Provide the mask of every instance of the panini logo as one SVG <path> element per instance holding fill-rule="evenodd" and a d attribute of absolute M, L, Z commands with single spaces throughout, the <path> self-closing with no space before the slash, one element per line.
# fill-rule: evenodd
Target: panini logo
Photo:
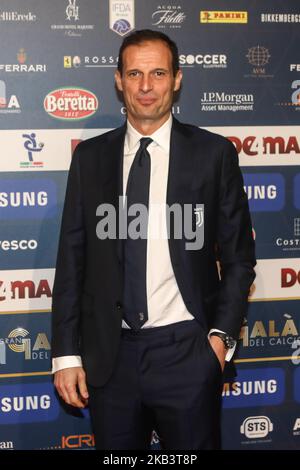
<path fill-rule="evenodd" d="M 237 23 L 244 24 L 248 23 L 248 12 L 244 11 L 200 11 L 200 23 Z"/>
<path fill-rule="evenodd" d="M 98 100 L 94 93 L 82 88 L 65 87 L 67 88 L 63 88 L 54 90 L 47 95 L 44 100 L 44 109 L 49 115 L 55 118 L 65 120 L 79 120 L 87 118 L 93 115 L 98 110 Z"/>

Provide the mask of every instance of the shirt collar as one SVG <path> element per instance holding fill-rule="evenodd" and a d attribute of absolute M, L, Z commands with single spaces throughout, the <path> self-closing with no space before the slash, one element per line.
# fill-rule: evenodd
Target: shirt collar
<path fill-rule="evenodd" d="M 162 147 L 165 152 L 169 153 L 170 142 L 172 123 L 172 114 L 170 113 L 168 120 L 158 129 L 151 135 L 147 136 L 141 134 L 132 126 L 127 119 L 127 127 L 124 146 L 125 153 L 131 153 L 136 152 L 140 139 L 144 137 L 151 137 L 153 140 L 153 144 L 157 145 Z"/>

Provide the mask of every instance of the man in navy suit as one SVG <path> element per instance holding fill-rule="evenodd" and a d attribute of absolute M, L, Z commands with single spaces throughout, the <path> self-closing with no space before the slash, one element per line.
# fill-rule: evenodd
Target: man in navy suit
<path fill-rule="evenodd" d="M 223 137 L 177 121 L 171 114 L 174 93 L 180 89 L 182 77 L 176 44 L 162 33 L 144 29 L 125 37 L 120 50 L 118 68 L 115 75 L 117 89 L 122 93 L 127 111 L 127 121 L 122 127 L 80 143 L 75 150 L 70 168 L 63 214 L 53 295 L 53 334 L 52 343 L 53 369 L 57 391 L 66 403 L 80 408 L 89 405 L 97 449 L 149 449 L 152 430 L 156 429 L 163 449 L 215 449 L 220 447 L 220 414 L 224 363 L 231 360 L 246 311 L 249 290 L 254 278 L 255 253 L 248 205 L 235 147 Z M 134 223 L 132 208 L 142 206 L 147 209 L 140 221 L 146 236 L 131 236 L 128 221 Z M 196 243 L 191 243 L 190 232 L 181 229 L 191 224 Z M 162 230 L 159 237 L 149 235 L 159 226 Z M 128 219 L 124 222 L 126 200 L 128 204 Z M 157 208 L 163 208 L 158 222 Z M 124 238 L 122 229 L 128 229 Z"/>

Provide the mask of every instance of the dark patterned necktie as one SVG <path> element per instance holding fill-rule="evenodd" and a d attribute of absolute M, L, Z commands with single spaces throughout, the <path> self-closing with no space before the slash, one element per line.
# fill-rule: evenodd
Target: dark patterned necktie
<path fill-rule="evenodd" d="M 130 237 L 130 231 L 127 229 L 127 237 L 124 242 L 124 318 L 127 324 L 133 329 L 138 330 L 147 321 L 148 317 L 146 283 L 147 253 L 147 238 L 139 237 L 135 239 Z M 152 142 L 152 138 L 142 138 L 140 141 L 140 146 L 136 154 L 129 173 L 126 193 L 128 210 L 134 204 L 141 204 L 148 210 L 151 162 L 147 146 Z M 142 219 L 143 223 L 143 227 L 140 226 L 138 232 L 147 235 L 148 217 Z M 128 223 L 127 228 L 129 228 L 130 222 L 137 217 L 139 217 L 139 213 L 134 216 L 128 216 Z"/>

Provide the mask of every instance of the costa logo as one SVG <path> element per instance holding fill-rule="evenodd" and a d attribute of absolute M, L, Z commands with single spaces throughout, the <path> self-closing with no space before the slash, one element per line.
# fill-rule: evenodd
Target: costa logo
<path fill-rule="evenodd" d="M 44 109 L 49 115 L 55 118 L 65 120 L 76 120 L 85 119 L 93 115 L 98 110 L 98 99 L 91 91 L 81 88 L 66 87 L 51 91 L 44 99 Z"/>

